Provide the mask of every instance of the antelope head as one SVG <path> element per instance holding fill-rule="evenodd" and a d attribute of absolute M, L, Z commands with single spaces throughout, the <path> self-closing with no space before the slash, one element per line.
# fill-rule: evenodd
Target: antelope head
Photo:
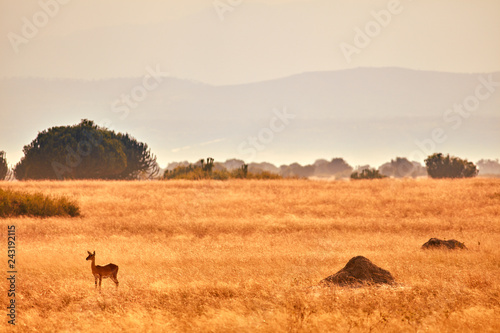
<path fill-rule="evenodd" d="M 88 260 L 92 260 L 95 256 L 95 251 L 92 253 L 88 251 L 87 251 L 89 255 L 88 256 L 86 259 L 88 262 Z"/>

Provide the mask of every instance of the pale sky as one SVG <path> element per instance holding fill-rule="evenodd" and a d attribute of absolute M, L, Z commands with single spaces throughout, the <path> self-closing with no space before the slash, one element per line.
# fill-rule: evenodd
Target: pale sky
<path fill-rule="evenodd" d="M 21 76 L 96 79 L 115 77 L 144 76 L 145 68 L 159 66 L 171 76 L 220 85 L 261 81 L 311 71 L 320 71 L 362 67 L 380 67 L 391 66 L 415 69 L 456 72 L 491 72 L 500 70 L 500 1 L 496 0 L 399 0 L 323 0 L 182 0 L 135 1 L 113 0 L 0 0 L 0 78 Z M 341 45 L 349 45 L 358 50 L 347 59 L 342 51 Z M 367 32 L 371 35 L 360 43 L 359 31 Z"/>

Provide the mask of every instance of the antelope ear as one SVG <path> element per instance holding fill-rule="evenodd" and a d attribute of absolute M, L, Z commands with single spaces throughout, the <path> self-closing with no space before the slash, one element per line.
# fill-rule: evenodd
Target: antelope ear
<path fill-rule="evenodd" d="M 95 251 L 94 250 L 93 255 L 95 255 Z"/>
<path fill-rule="evenodd" d="M 89 251 L 87 251 L 89 255 L 93 254 Z"/>

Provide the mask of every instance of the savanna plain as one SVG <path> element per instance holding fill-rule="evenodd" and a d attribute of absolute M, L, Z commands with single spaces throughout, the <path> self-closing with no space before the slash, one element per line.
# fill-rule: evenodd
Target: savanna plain
<path fill-rule="evenodd" d="M 500 179 L 476 179 L 462 180 L 398 180 L 390 179 L 359 181 L 268 180 L 115 182 L 111 181 L 52 181 L 0 182 L 2 188 L 67 197 L 80 205 L 82 216 L 74 218 L 1 218 L 4 276 L 7 270 L 7 225 L 16 225 L 17 269 L 17 326 L 9 326 L 5 305 L 0 330 L 26 332 L 318 332 L 500 332 Z M 393 286 L 351 288 L 318 286 L 319 281 L 343 268 L 349 259 L 360 254 L 375 264 L 391 272 L 398 283 Z M 103 280 L 101 293 L 95 287 L 87 251 L 96 251 L 96 265 L 113 263 L 119 266 L 118 289 L 110 279 Z M 469 250 L 420 250 L 421 245 L 432 237 L 463 241 Z M 1 304 L 6 305 L 9 299 L 5 291 L 0 296 Z"/>

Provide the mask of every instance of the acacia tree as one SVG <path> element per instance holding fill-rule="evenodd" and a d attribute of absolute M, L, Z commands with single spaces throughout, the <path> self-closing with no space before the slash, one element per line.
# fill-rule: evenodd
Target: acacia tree
<path fill-rule="evenodd" d="M 441 153 L 436 153 L 429 156 L 425 160 L 428 175 L 433 178 L 464 178 L 475 177 L 478 173 L 477 167 L 472 162 L 448 155 L 445 156 Z"/>
<path fill-rule="evenodd" d="M 4 151 L 0 151 L 0 180 L 4 180 L 6 177 L 8 173 L 8 167 L 5 155 L 6 155 Z"/>
<path fill-rule="evenodd" d="M 156 159 L 151 153 L 145 144 L 138 142 L 127 134 L 125 135 L 95 125 L 92 121 L 84 119 L 78 125 L 54 127 L 39 133 L 33 141 L 23 149 L 24 156 L 14 169 L 15 177 L 20 180 L 27 179 L 131 179 L 135 177 L 141 172 L 147 172 L 152 165 L 156 165 Z"/>

